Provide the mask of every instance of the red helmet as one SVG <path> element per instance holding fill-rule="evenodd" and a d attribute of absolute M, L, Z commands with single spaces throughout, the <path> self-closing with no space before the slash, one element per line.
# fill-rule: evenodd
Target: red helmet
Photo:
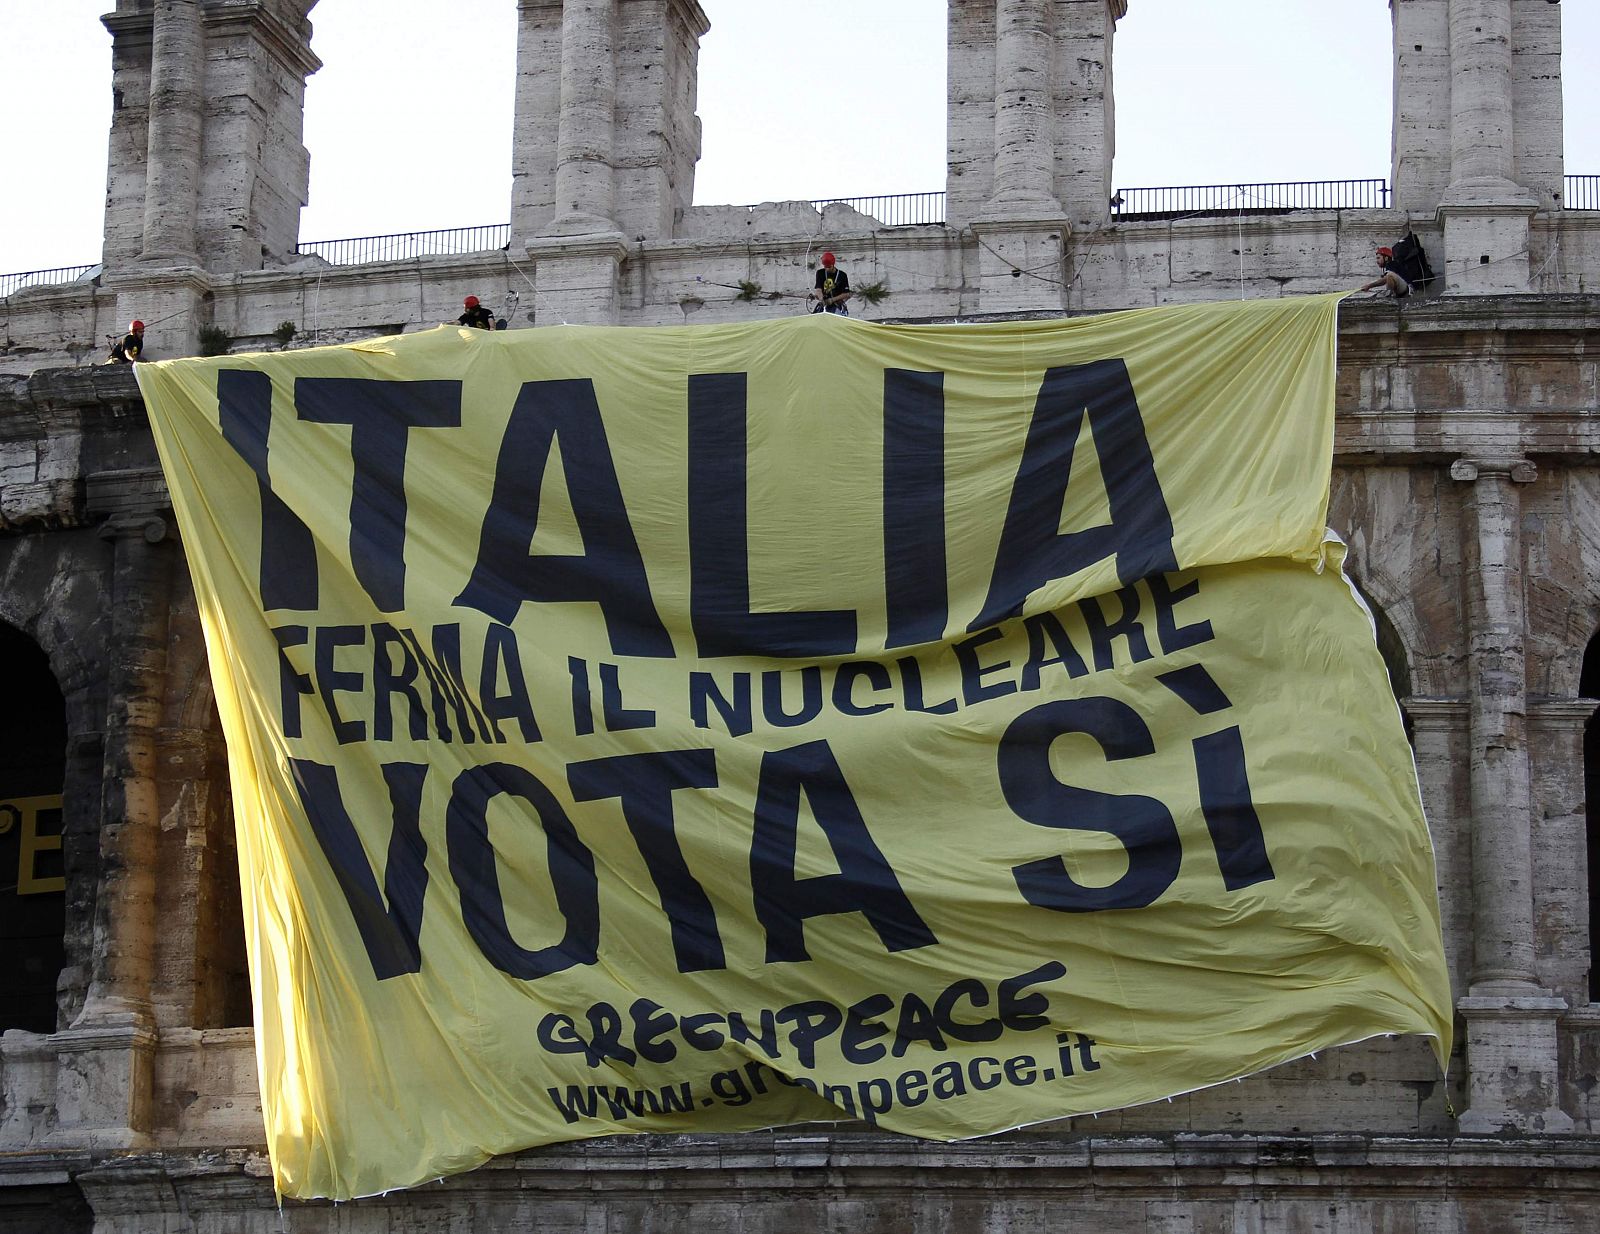
<path fill-rule="evenodd" d="M 479 307 L 479 299 L 474 295 L 467 295 L 464 300 L 464 307 L 468 309 Z"/>
<path fill-rule="evenodd" d="M 825 251 L 821 256 L 821 262 L 823 266 L 828 267 L 835 265 L 835 255 L 830 251 Z"/>
<path fill-rule="evenodd" d="M 135 333 L 142 332 L 145 328 L 145 324 L 140 320 L 134 320 L 130 322 L 129 333 Z"/>
<path fill-rule="evenodd" d="M 1393 257 L 1393 250 L 1389 246 L 1379 247 L 1376 251 L 1376 255 L 1381 258 L 1389 259 Z"/>

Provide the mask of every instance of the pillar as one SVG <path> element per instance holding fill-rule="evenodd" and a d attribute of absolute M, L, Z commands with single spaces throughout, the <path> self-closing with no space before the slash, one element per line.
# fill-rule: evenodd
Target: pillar
<path fill-rule="evenodd" d="M 133 0 L 119 0 L 117 10 L 102 19 L 113 38 L 113 103 L 102 258 L 107 272 L 102 283 L 117 292 L 116 335 L 135 317 L 150 325 L 146 356 L 160 359 L 196 354 L 199 327 L 211 319 L 211 273 L 232 274 L 291 259 L 298 240 L 299 212 L 307 197 L 309 163 L 302 140 L 305 79 L 321 65 L 309 50 L 311 0 L 158 0 L 153 9 Z"/>
<path fill-rule="evenodd" d="M 88 994 L 81 1013 L 69 1029 L 58 1035 L 57 1138 L 62 1143 L 108 1148 L 139 1147 L 150 1134 L 154 1051 L 157 1039 L 151 1008 L 156 936 L 156 859 L 161 815 L 157 793 L 157 740 L 165 682 L 172 554 L 165 521 L 153 513 L 127 513 L 108 518 L 100 534 L 112 544 L 111 633 L 102 780 L 101 875 L 95 906 L 93 965 Z"/>
<path fill-rule="evenodd" d="M 1049 0 L 996 0 L 995 109 L 993 190 L 988 205 L 988 214 L 1003 215 L 1021 212 L 1059 215 L 1062 210 L 1053 193 L 1055 151 L 1051 131 L 1051 67 L 1052 37 L 1049 20 Z"/>
<path fill-rule="evenodd" d="M 96 910 L 95 970 L 81 1021 L 147 1014 L 154 967 L 154 847 L 160 819 L 156 791 L 156 742 L 164 686 L 172 551 L 165 521 L 155 514 L 126 514 L 107 519 L 100 534 L 113 544 L 111 627 L 112 631 L 105 752 L 102 848 L 105 865 Z"/>
<path fill-rule="evenodd" d="M 196 234 L 203 127 L 204 39 L 199 0 L 156 0 L 149 91 L 149 114 L 142 260 L 166 264 L 198 264 Z"/>
<path fill-rule="evenodd" d="M 702 144 L 696 105 L 699 41 L 710 26 L 697 0 L 612 0 L 610 15 L 553 0 L 518 0 L 517 88 L 513 146 L 512 236 L 519 249 L 530 237 L 619 232 L 631 240 L 654 241 L 672 238 L 692 203 L 695 167 Z"/>
<path fill-rule="evenodd" d="M 1055 0 L 1051 110 L 1054 118 L 1054 195 L 1076 231 L 1097 228 L 1109 224 L 1115 135 L 1113 72 L 1115 23 L 1126 13 L 1127 0 Z"/>
<path fill-rule="evenodd" d="M 1538 203 L 1513 181 L 1515 113 L 1512 85 L 1512 0 L 1450 0 L 1449 19 L 1450 74 L 1449 82 L 1451 179 L 1437 212 L 1445 227 L 1445 290 L 1458 294 L 1508 294 L 1528 291 L 1530 220 Z"/>
<path fill-rule="evenodd" d="M 311 27 L 306 15 L 316 0 L 253 0 L 249 3 L 215 3 L 205 6 L 203 21 L 206 50 L 204 71 L 205 131 L 197 221 L 197 242 L 202 264 L 209 271 L 234 273 L 286 263 L 293 258 L 299 238 L 300 212 L 309 195 L 309 155 L 302 141 L 306 79 L 322 65 L 310 50 Z"/>
<path fill-rule="evenodd" d="M 1533 810 L 1533 864 L 1536 893 L 1537 965 L 1540 984 L 1567 1000 L 1575 1008 L 1588 1005 L 1591 953 L 1588 864 L 1577 857 L 1586 851 L 1585 730 L 1600 700 L 1580 697 L 1545 697 L 1530 699 L 1528 717 L 1531 758 Z"/>
<path fill-rule="evenodd" d="M 1433 215 L 1451 179 L 1451 112 L 1450 0 L 1391 0 L 1394 87 L 1392 122 L 1391 176 L 1392 204 L 1396 209 Z"/>
<path fill-rule="evenodd" d="M 1571 1119 L 1560 1110 L 1556 1024 L 1567 1004 L 1538 985 L 1535 956 L 1530 762 L 1526 738 L 1525 593 L 1521 557 L 1521 486 L 1536 479 L 1534 464 L 1522 459 L 1458 460 L 1451 468 L 1452 479 L 1471 483 L 1464 500 L 1463 553 L 1468 631 L 1471 826 L 1472 834 L 1473 953 L 1469 990 L 1457 1005 L 1466 1022 L 1468 1107 L 1459 1120 L 1462 1131 L 1492 1133 L 1508 1127 L 1520 1132 L 1570 1131 Z"/>
<path fill-rule="evenodd" d="M 541 239 L 527 242 L 527 254 L 534 264 L 534 321 L 540 325 L 615 325 L 618 319 L 621 264 L 629 252 L 620 234 L 583 236 L 571 240 Z"/>
<path fill-rule="evenodd" d="M 513 124 L 511 225 L 512 243 L 519 246 L 542 231 L 555 216 L 555 176 L 561 105 L 561 53 L 563 20 L 561 0 L 518 0 L 517 69 Z"/>
<path fill-rule="evenodd" d="M 614 27 L 618 0 L 567 0 L 562 10 L 560 100 L 555 176 L 555 217 L 545 230 L 551 235 L 617 234 L 613 157 L 616 98 Z"/>
<path fill-rule="evenodd" d="M 1115 22 L 1126 10 L 1125 0 L 952 0 L 950 11 L 951 54 L 946 222 L 971 228 L 980 313 L 1059 312 L 1066 304 L 1065 254 L 1072 228 L 1101 226 L 1109 212 L 1111 147 L 1114 140 L 1110 100 L 1111 40 Z M 987 182 L 987 195 L 978 200 L 974 181 Z M 974 45 L 971 36 L 983 33 L 986 20 L 987 39 Z"/>
<path fill-rule="evenodd" d="M 1449 17 L 1451 191 L 1459 191 L 1470 187 L 1497 198 L 1518 193 L 1513 176 L 1512 141 L 1514 118 L 1511 84 L 1511 0 L 1452 0 Z"/>
<path fill-rule="evenodd" d="M 1401 700 L 1403 710 L 1411 725 L 1413 753 L 1425 815 L 1429 822 L 1435 857 L 1443 935 L 1452 988 L 1465 989 L 1469 982 L 1473 950 L 1473 912 L 1471 842 L 1471 797 L 1466 775 L 1470 706 L 1466 698 L 1413 696 Z"/>
<path fill-rule="evenodd" d="M 151 12 L 138 10 L 135 0 L 120 0 L 116 11 L 101 18 L 112 37 L 112 115 L 108 146 L 106 201 L 103 231 L 102 263 L 108 271 L 121 269 L 136 261 L 144 249 L 146 184 L 149 140 L 149 99 L 154 21 Z"/>

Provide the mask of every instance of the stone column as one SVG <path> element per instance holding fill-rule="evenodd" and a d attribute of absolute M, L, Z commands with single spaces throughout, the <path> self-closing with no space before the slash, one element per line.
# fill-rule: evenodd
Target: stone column
<path fill-rule="evenodd" d="M 1590 923 L 1588 866 L 1581 856 L 1586 850 L 1585 731 L 1600 700 L 1580 697 L 1538 697 L 1530 699 L 1528 718 L 1531 758 L 1533 817 L 1533 869 L 1536 892 L 1537 963 L 1539 983 L 1580 1009 L 1589 1003 L 1589 971 L 1592 945 Z"/>
<path fill-rule="evenodd" d="M 1465 698 L 1414 696 L 1402 699 L 1402 708 L 1412 727 L 1412 744 L 1420 791 L 1434 849 L 1444 943 L 1453 987 L 1465 988 L 1469 980 L 1473 950 L 1473 916 L 1470 791 L 1467 784 L 1465 752 L 1469 741 L 1469 703 Z"/>
<path fill-rule="evenodd" d="M 1055 26 L 1052 39 L 1051 111 L 1053 119 L 1053 193 L 1075 230 L 1099 229 L 1109 223 L 1113 190 L 1112 170 L 1115 150 L 1114 49 L 1116 23 L 1126 14 L 1127 0 L 1053 0 Z"/>
<path fill-rule="evenodd" d="M 560 0 L 518 0 L 517 71 L 512 148 L 511 242 L 519 248 L 546 227 L 555 215 L 555 174 L 561 106 L 561 50 L 563 15 Z"/>
<path fill-rule="evenodd" d="M 1463 1132 L 1570 1131 L 1571 1119 L 1559 1109 L 1556 1027 L 1566 1003 L 1538 986 L 1535 968 L 1531 788 L 1526 732 L 1525 599 L 1521 556 L 1519 487 L 1536 479 L 1534 464 L 1522 459 L 1459 460 L 1450 468 L 1453 480 L 1473 482 L 1464 500 L 1463 543 L 1468 625 L 1468 669 L 1472 687 L 1469 718 L 1473 889 L 1473 959 L 1469 992 L 1457 1005 L 1467 1025 L 1468 1107 L 1459 1121 Z"/>
<path fill-rule="evenodd" d="M 124 514 L 107 519 L 100 533 L 113 544 L 112 591 L 112 647 L 105 746 L 102 851 L 105 863 L 96 909 L 95 968 L 81 1022 L 148 1014 L 154 966 L 155 920 L 155 845 L 160 823 L 156 784 L 158 733 L 165 677 L 172 555 L 165 520 L 154 514 Z"/>
<path fill-rule="evenodd" d="M 1445 225 L 1446 289 L 1463 294 L 1515 293 L 1529 290 L 1529 221 L 1538 205 L 1528 193 L 1513 182 L 1512 0 L 1449 0 L 1451 180 L 1438 211 Z"/>
<path fill-rule="evenodd" d="M 158 0 L 155 11 L 149 99 L 149 130 L 146 175 L 143 260 L 168 264 L 198 264 L 196 232 L 203 132 L 204 38 L 199 0 Z"/>
<path fill-rule="evenodd" d="M 112 94 L 115 101 L 109 131 L 102 262 L 107 270 L 120 270 L 137 261 L 144 248 L 144 212 L 149 141 L 149 96 L 154 17 L 149 11 L 139 11 L 131 0 L 121 0 L 116 10 L 101 19 L 112 37 Z"/>
<path fill-rule="evenodd" d="M 1055 164 L 1051 78 L 1053 43 L 1050 0 L 995 0 L 994 85 L 994 143 L 992 190 L 982 214 L 970 224 L 977 245 L 979 312 L 1059 311 L 1064 302 L 1064 255 L 1070 224 L 1054 192 Z"/>
<path fill-rule="evenodd" d="M 995 145 L 993 187 L 987 213 L 1007 216 L 1018 211 L 1058 216 L 1063 212 L 1053 193 L 1055 153 L 1051 133 L 1051 94 L 1050 69 L 1052 46 L 1048 0 L 996 0 L 995 111 Z"/>
<path fill-rule="evenodd" d="M 100 1147 L 134 1147 L 145 1143 L 150 1127 L 155 1032 L 151 1011 L 156 935 L 156 854 L 160 822 L 157 789 L 157 738 L 165 679 L 172 556 L 165 522 L 155 514 L 115 514 L 103 526 L 101 535 L 112 542 L 111 639 L 104 755 L 101 841 L 102 871 L 95 907 L 93 970 L 84 1008 L 70 1029 L 58 1035 L 58 1141 Z"/>
<path fill-rule="evenodd" d="M 1394 87 L 1392 109 L 1391 187 L 1393 208 L 1433 216 L 1451 179 L 1451 165 L 1449 0 L 1391 0 Z"/>
<path fill-rule="evenodd" d="M 300 212 L 308 197 L 309 155 L 302 141 L 306 78 L 320 67 L 320 60 L 309 51 L 311 28 L 305 14 L 315 0 L 253 0 L 249 3 L 205 4 L 203 19 L 205 46 L 205 159 L 200 173 L 196 241 L 203 266 L 213 272 L 251 271 L 292 259 L 299 236 Z"/>
<path fill-rule="evenodd" d="M 613 155 L 616 96 L 616 75 L 613 33 L 617 0 L 566 0 L 562 14 L 560 105 L 555 176 L 555 218 L 545 230 L 550 235 L 573 235 L 618 232 L 615 216 Z"/>
<path fill-rule="evenodd" d="M 1449 15 L 1450 74 L 1451 190 L 1472 186 L 1501 197 L 1519 192 L 1513 182 L 1512 140 L 1514 119 L 1511 79 L 1511 0 L 1452 0 Z"/>

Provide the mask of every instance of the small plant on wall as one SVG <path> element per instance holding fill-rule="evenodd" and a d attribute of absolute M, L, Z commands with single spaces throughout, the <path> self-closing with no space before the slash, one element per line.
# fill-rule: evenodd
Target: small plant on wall
<path fill-rule="evenodd" d="M 211 357 L 227 354 L 233 341 L 230 335 L 220 327 L 212 324 L 202 324 L 198 331 L 199 351 L 201 356 Z"/>
<path fill-rule="evenodd" d="M 888 297 L 891 293 L 886 283 L 882 281 L 875 281 L 861 286 L 855 289 L 856 294 L 869 304 L 876 305 Z"/>

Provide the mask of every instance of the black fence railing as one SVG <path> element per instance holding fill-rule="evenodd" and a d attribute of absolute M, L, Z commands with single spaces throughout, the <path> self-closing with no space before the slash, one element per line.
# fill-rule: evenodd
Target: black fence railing
<path fill-rule="evenodd" d="M 1600 211 L 1600 175 L 1565 175 L 1562 204 L 1565 209 L 1576 210 Z"/>
<path fill-rule="evenodd" d="M 1113 218 L 1124 220 L 1281 214 L 1299 210 L 1386 208 L 1389 203 L 1389 187 L 1386 179 L 1317 181 L 1133 188 L 1117 189 L 1111 200 Z"/>
<path fill-rule="evenodd" d="M 503 249 L 510 240 L 510 223 L 503 223 L 448 229 L 304 242 L 297 245 L 297 253 L 318 256 L 333 265 L 349 265 L 373 262 L 404 260 L 425 256 L 469 254 Z"/>
<path fill-rule="evenodd" d="M 92 264 L 4 274 L 0 274 L 0 299 L 8 297 L 17 291 L 27 287 L 69 284 L 81 281 L 100 268 L 97 264 Z"/>
<path fill-rule="evenodd" d="M 945 217 L 945 192 L 930 192 L 860 197 L 836 197 L 809 200 L 809 204 L 819 211 L 832 204 L 841 204 L 873 218 L 887 227 L 943 224 Z"/>
<path fill-rule="evenodd" d="M 1278 214 L 1301 210 L 1388 208 L 1391 193 L 1386 179 L 1347 180 L 1127 188 L 1116 190 L 1111 200 L 1113 218 L 1123 221 Z M 296 252 L 319 256 L 334 266 L 400 260 L 424 256 L 469 254 L 503 249 L 510 241 L 510 223 L 304 242 Z M 846 205 L 890 227 L 943 224 L 945 216 L 945 192 L 809 199 L 809 205 L 818 210 L 835 203 Z M 27 287 L 70 284 L 93 277 L 97 264 L 0 274 L 0 299 Z M 1562 206 L 1569 211 L 1600 211 L 1600 175 L 1565 175 Z"/>

